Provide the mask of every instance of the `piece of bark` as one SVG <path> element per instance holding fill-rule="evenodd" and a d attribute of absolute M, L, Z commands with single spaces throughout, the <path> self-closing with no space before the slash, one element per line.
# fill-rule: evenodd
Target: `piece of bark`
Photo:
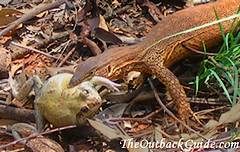
<path fill-rule="evenodd" d="M 96 28 L 95 27 L 94 32 L 95 37 L 107 43 L 111 43 L 117 45 L 123 44 L 122 43 L 122 42 L 117 36 L 112 33 L 101 28 Z"/>
<path fill-rule="evenodd" d="M 0 49 L 0 62 L 1 60 L 0 65 L 0 73 L 7 72 L 8 72 L 8 68 L 11 62 L 11 56 L 8 54 L 6 49 L 2 47 Z"/>
<path fill-rule="evenodd" d="M 99 48 L 95 42 L 91 40 L 86 37 L 83 38 L 83 43 L 87 45 L 91 51 L 94 56 L 95 56 L 102 53 L 101 49 Z"/>
<path fill-rule="evenodd" d="M 16 108 L 11 106 L 1 105 L 0 106 L 0 118 L 7 119 L 16 120 L 22 122 L 35 122 L 35 120 L 34 111 L 32 110 L 20 108 Z"/>
<path fill-rule="evenodd" d="M 28 140 L 25 147 L 25 151 L 28 152 L 64 152 L 64 149 L 59 145 L 61 144 L 59 144 L 53 140 L 40 136 L 41 137 L 38 137 Z"/>

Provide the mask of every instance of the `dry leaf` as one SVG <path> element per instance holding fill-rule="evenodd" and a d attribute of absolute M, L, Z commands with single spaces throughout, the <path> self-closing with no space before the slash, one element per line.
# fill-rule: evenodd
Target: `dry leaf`
<path fill-rule="evenodd" d="M 118 35 L 120 34 L 116 35 L 123 43 L 128 44 L 135 44 L 140 42 L 144 39 L 142 38 L 136 38 L 132 36 L 130 36 Z"/>
<path fill-rule="evenodd" d="M 0 3 L 0 4 L 4 6 L 10 3 L 12 1 L 10 0 L 1 0 Z"/>
<path fill-rule="evenodd" d="M 18 70 L 19 70 L 24 67 L 24 63 L 19 63 L 21 64 L 13 64 L 11 65 L 11 69 L 9 74 L 11 75 L 9 76 L 14 76 Z"/>
<path fill-rule="evenodd" d="M 222 114 L 219 120 L 219 123 L 222 124 L 227 123 L 231 123 L 236 121 L 240 119 L 240 103 L 238 103 L 234 105 L 230 110 L 225 113 Z"/>
<path fill-rule="evenodd" d="M 111 140 L 119 138 L 126 138 L 126 136 L 122 134 L 122 133 L 119 129 L 115 128 L 114 129 L 107 126 L 101 121 L 99 120 L 92 120 L 88 119 L 89 122 L 92 127 L 93 127 L 106 137 Z"/>
<path fill-rule="evenodd" d="M 132 71 L 128 73 L 127 78 L 127 83 L 129 83 L 129 82 L 134 80 L 134 79 L 139 77 L 141 74 L 141 72 L 136 71 Z"/>
<path fill-rule="evenodd" d="M 219 124 L 219 122 L 215 120 L 209 120 L 208 122 L 204 127 L 204 128 L 209 129 L 209 130 L 218 126 Z"/>
<path fill-rule="evenodd" d="M 103 16 L 101 15 L 99 15 L 99 23 L 98 27 L 103 29 L 107 31 L 109 31 L 108 27 Z"/>
<path fill-rule="evenodd" d="M 99 22 L 99 17 L 95 17 L 93 18 L 87 19 L 87 23 L 90 27 L 91 31 L 94 31 L 95 28 L 99 26 L 98 25 L 100 21 Z"/>
<path fill-rule="evenodd" d="M 9 51 L 1 46 L 0 47 L 0 62 L 1 60 L 0 65 L 0 72 L 2 73 L 3 72 L 7 72 L 10 64 L 11 62 L 11 56 L 7 52 Z"/>
<path fill-rule="evenodd" d="M 6 26 L 22 16 L 23 14 L 23 13 L 19 11 L 14 9 L 7 8 L 5 9 L 6 8 L 0 10 L 0 29 L 3 28 L 7 27 Z M 19 25 L 10 31 L 7 35 L 11 35 L 11 33 L 12 33 L 17 29 L 23 26 L 22 25 L 21 23 L 20 25 Z"/>
<path fill-rule="evenodd" d="M 132 147 L 134 148 L 127 148 L 129 152 L 150 152 L 149 148 L 145 147 L 141 147 L 139 146 L 138 148 Z M 133 140 L 133 142 L 134 142 L 134 141 Z"/>
<path fill-rule="evenodd" d="M 112 3 L 113 7 L 115 8 L 122 5 L 121 4 L 121 3 L 118 2 L 118 0 L 113 0 Z"/>
<path fill-rule="evenodd" d="M 159 125 L 155 127 L 154 132 L 154 136 L 156 141 L 161 141 L 163 139 L 162 130 L 160 125 Z"/>
<path fill-rule="evenodd" d="M 37 138 L 33 138 L 27 141 L 25 149 L 27 151 L 33 151 L 38 152 L 36 151 L 43 152 L 64 152 L 64 150 L 61 146 L 61 145 L 56 142 L 55 141 L 45 137 L 35 137 Z"/>
<path fill-rule="evenodd" d="M 240 118 L 240 104 L 238 103 L 236 104 L 228 111 L 224 113 L 220 116 L 219 121 L 211 120 L 209 120 L 209 121 L 205 126 L 206 129 L 212 129 L 220 125 L 227 123 L 232 123 L 239 120 Z"/>
<path fill-rule="evenodd" d="M 0 44 L 4 44 L 11 39 L 13 38 L 10 36 L 1 36 L 0 39 Z"/>
<path fill-rule="evenodd" d="M 48 11 L 45 11 L 37 15 L 36 16 L 36 17 L 41 18 L 47 15 L 48 13 Z"/>
<path fill-rule="evenodd" d="M 123 121 L 123 124 L 124 128 L 131 128 L 129 129 L 133 128 L 133 127 L 130 121 Z"/>
<path fill-rule="evenodd" d="M 101 40 L 106 42 L 115 44 L 117 45 L 122 44 L 122 42 L 117 36 L 110 32 L 105 30 L 106 29 L 99 28 L 95 28 L 94 30 L 95 34 L 95 38 L 96 37 Z"/>
<path fill-rule="evenodd" d="M 101 120 L 106 119 L 106 116 L 119 117 L 121 117 L 123 114 L 128 105 L 128 103 L 124 103 L 120 104 L 115 104 L 105 109 L 97 115 L 94 117 Z"/>

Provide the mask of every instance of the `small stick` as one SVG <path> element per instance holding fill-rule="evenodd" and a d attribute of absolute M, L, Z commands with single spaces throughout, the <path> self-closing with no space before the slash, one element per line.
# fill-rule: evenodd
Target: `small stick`
<path fill-rule="evenodd" d="M 15 46 L 30 50 L 31 51 L 38 53 L 47 57 L 52 58 L 57 60 L 60 58 L 51 55 L 49 54 L 36 49 L 26 46 L 20 44 L 12 41 L 11 44 L 15 45 Z M 68 61 L 65 62 L 68 64 L 72 65 L 74 64 Z"/>
<path fill-rule="evenodd" d="M 188 46 L 184 44 L 181 45 L 186 48 L 187 49 L 188 49 L 193 52 L 198 54 L 212 56 L 216 56 L 217 54 L 218 53 L 214 53 L 204 52 L 200 51 L 192 47 Z"/>
<path fill-rule="evenodd" d="M 135 121 L 142 122 L 146 121 L 157 114 L 162 110 L 160 109 L 158 109 L 145 116 L 141 118 L 131 118 L 127 117 L 123 118 L 116 118 L 112 117 L 114 118 L 110 118 L 106 121 L 108 122 L 115 121 L 113 122 L 118 121 Z"/>
<path fill-rule="evenodd" d="M 34 111 L 32 110 L 20 108 L 16 108 L 11 106 L 4 105 L 0 105 L 0 118 L 7 119 L 15 120 L 23 122 L 35 122 Z"/>
<path fill-rule="evenodd" d="M 69 129 L 75 128 L 78 126 L 74 125 L 72 125 L 68 126 L 59 128 L 51 129 L 53 130 L 48 130 L 44 132 L 40 133 L 34 133 L 27 137 L 22 138 L 9 143 L 4 145 L 0 145 L 0 149 L 2 149 L 18 143 L 19 142 L 26 140 L 42 135 L 50 134 L 51 133 L 64 130 Z"/>
<path fill-rule="evenodd" d="M 226 98 L 222 98 L 218 99 L 214 98 L 198 98 L 194 97 L 194 98 L 187 97 L 187 101 L 193 103 L 203 104 L 212 105 L 219 106 L 224 105 L 227 100 L 228 102 L 228 99 Z M 153 100 L 155 99 L 154 94 L 151 92 L 142 92 L 142 93 L 136 96 L 132 101 L 135 102 L 135 101 L 142 102 L 146 101 Z M 159 96 L 164 96 L 164 94 L 162 93 L 158 93 Z"/>
<path fill-rule="evenodd" d="M 58 67 L 61 67 L 68 59 L 74 52 L 75 50 L 75 48 L 72 48 L 68 53 L 59 64 Z"/>
<path fill-rule="evenodd" d="M 227 67 L 219 63 L 212 57 L 208 57 L 208 59 L 212 61 L 215 66 L 223 70 L 227 71 L 231 70 L 232 72 L 234 70 L 233 67 Z"/>
<path fill-rule="evenodd" d="M 20 18 L 9 24 L 6 28 L 1 31 L 0 32 L 0 36 L 2 36 L 6 34 L 20 24 L 27 21 L 31 19 L 37 15 L 47 10 L 49 10 L 59 6 L 65 2 L 65 0 L 56 0 L 55 2 L 48 4 L 44 4 L 37 6 L 38 7 L 32 9 L 29 13 L 25 14 Z"/>
<path fill-rule="evenodd" d="M 201 137 L 206 140 L 209 140 L 201 134 L 196 131 L 195 130 L 191 128 L 186 124 L 182 121 L 177 118 L 162 102 L 159 96 L 158 95 L 158 94 L 151 80 L 148 78 L 148 81 L 152 89 L 156 99 L 160 105 L 166 112 L 167 113 L 174 119 L 180 123 L 186 128 L 190 131 L 191 131 Z"/>

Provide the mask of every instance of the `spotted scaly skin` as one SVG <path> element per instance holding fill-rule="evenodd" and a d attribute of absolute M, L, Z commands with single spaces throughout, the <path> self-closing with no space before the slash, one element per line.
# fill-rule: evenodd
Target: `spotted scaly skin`
<path fill-rule="evenodd" d="M 145 40 L 135 45 L 114 48 L 110 49 L 99 55 L 91 58 L 79 64 L 73 77 L 70 82 L 70 86 L 74 86 L 76 85 L 85 79 L 88 79 L 95 75 L 106 77 L 113 80 L 123 78 L 131 71 L 139 71 L 145 74 L 151 74 L 156 76 L 166 87 L 174 101 L 178 111 L 180 118 L 186 122 L 189 120 L 189 117 L 193 116 L 193 112 L 186 98 L 186 94 L 178 79 L 168 68 L 169 67 L 180 60 L 192 55 L 193 52 L 187 49 L 186 46 L 199 50 L 202 50 L 203 42 L 209 49 L 219 44 L 222 40 L 221 32 L 218 25 L 214 25 L 203 29 L 179 35 L 160 41 L 159 40 L 171 35 L 217 20 L 214 12 L 214 8 L 220 18 L 223 18 L 234 14 L 237 12 L 240 0 L 219 0 L 216 2 L 197 6 L 185 9 L 168 16 L 155 26 L 152 31 L 147 35 Z M 233 20 L 221 23 L 224 28 L 225 32 L 229 31 L 231 26 L 232 21 Z"/>

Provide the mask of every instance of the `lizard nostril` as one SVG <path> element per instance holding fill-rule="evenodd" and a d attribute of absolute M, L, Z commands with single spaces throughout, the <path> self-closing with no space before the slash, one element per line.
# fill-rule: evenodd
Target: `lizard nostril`
<path fill-rule="evenodd" d="M 111 71 L 111 67 L 112 66 L 108 65 L 107 70 L 108 73 L 112 72 Z"/>

